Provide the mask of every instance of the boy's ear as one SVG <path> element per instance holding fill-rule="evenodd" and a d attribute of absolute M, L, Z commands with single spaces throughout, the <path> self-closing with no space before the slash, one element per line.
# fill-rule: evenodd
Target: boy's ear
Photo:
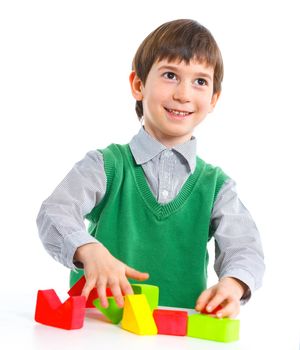
<path fill-rule="evenodd" d="M 222 91 L 217 91 L 219 92 L 214 93 L 211 100 L 209 113 L 211 113 L 214 109 L 217 102 L 220 96 L 221 92 Z"/>
<path fill-rule="evenodd" d="M 130 84 L 131 90 L 133 96 L 137 101 L 141 101 L 143 99 L 142 90 L 142 82 L 138 76 L 137 75 L 135 71 L 132 71 L 129 77 Z"/>

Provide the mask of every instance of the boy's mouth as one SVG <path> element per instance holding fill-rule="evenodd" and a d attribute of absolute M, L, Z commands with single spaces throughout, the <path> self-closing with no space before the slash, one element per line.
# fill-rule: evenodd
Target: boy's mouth
<path fill-rule="evenodd" d="M 164 109 L 168 112 L 168 116 L 175 119 L 183 119 L 191 115 L 193 112 L 179 110 L 167 108 L 165 106 Z"/>

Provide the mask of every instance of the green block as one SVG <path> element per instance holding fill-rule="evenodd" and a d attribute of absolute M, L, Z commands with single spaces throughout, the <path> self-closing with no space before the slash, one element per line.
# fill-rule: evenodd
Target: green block
<path fill-rule="evenodd" d="M 109 305 L 107 308 L 102 307 L 101 303 L 99 298 L 93 300 L 93 305 L 110 320 L 111 320 L 113 324 L 118 324 L 121 320 L 123 316 L 123 308 L 119 308 L 117 305 L 115 300 L 114 297 L 107 297 Z"/>
<path fill-rule="evenodd" d="M 158 307 L 159 301 L 159 287 L 153 285 L 145 284 L 131 284 L 131 286 L 134 292 L 134 294 L 145 294 L 146 297 L 152 311 Z"/>
<path fill-rule="evenodd" d="M 206 315 L 197 314 L 189 315 L 188 322 L 187 336 L 216 341 L 223 342 L 228 342 L 235 341 L 239 339 L 239 335 L 240 321 L 234 319 L 224 318 L 218 319 L 220 318 L 213 317 Z"/>

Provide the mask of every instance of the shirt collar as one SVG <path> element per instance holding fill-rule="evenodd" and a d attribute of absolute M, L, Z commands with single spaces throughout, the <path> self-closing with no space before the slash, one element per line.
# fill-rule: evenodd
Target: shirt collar
<path fill-rule="evenodd" d="M 147 133 L 142 126 L 140 130 L 132 139 L 129 144 L 132 153 L 136 163 L 140 165 L 146 163 L 155 157 L 163 151 L 168 148 L 162 144 L 157 140 Z M 193 173 L 195 169 L 196 163 L 196 156 L 197 142 L 195 137 L 192 137 L 190 140 L 182 144 L 178 144 L 171 149 L 182 155 L 187 162 L 189 166 L 191 173 Z"/>

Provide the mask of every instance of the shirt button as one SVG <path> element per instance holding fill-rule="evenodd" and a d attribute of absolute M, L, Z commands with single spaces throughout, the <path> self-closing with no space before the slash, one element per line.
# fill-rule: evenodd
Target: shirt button
<path fill-rule="evenodd" d="M 167 198 L 166 197 L 168 196 L 169 192 L 167 190 L 163 190 L 162 193 L 163 197 Z"/>

